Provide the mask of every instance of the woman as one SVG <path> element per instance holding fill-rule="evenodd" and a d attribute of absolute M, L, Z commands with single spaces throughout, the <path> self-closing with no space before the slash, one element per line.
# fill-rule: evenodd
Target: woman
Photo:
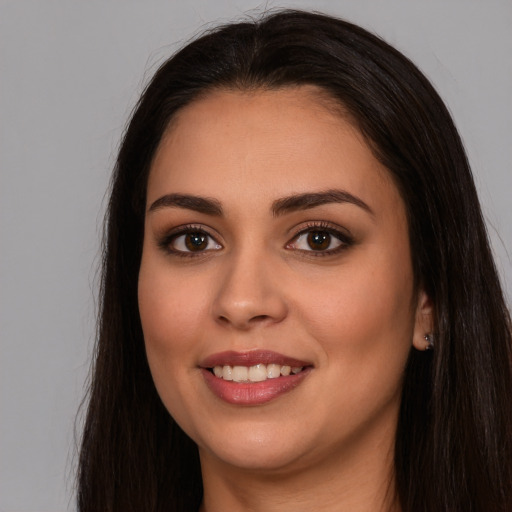
<path fill-rule="evenodd" d="M 105 243 L 101 317 L 88 414 L 83 436 L 79 476 L 79 510 L 291 510 L 502 511 L 510 509 L 512 496 L 511 332 L 509 318 L 492 259 L 473 181 L 459 136 L 442 101 L 422 74 L 399 52 L 359 27 L 322 15 L 288 11 L 269 15 L 258 21 L 221 27 L 189 44 L 161 67 L 141 97 L 124 137 L 113 178 Z"/>

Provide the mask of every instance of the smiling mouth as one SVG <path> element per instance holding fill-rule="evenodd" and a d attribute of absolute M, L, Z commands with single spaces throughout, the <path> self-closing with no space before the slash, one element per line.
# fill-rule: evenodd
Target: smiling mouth
<path fill-rule="evenodd" d="M 267 350 L 252 350 L 248 351 L 229 351 L 212 354 L 199 363 L 205 382 L 213 394 L 228 404 L 246 406 L 257 406 L 265 404 L 295 389 L 307 378 L 314 366 L 311 362 L 288 356 Z"/>
<path fill-rule="evenodd" d="M 304 370 L 304 366 L 295 366 L 275 364 L 266 364 L 261 363 L 250 366 L 231 365 L 217 365 L 209 369 L 217 378 L 238 383 L 263 382 L 270 379 L 276 379 L 282 377 L 286 377 L 290 375 L 296 375 Z"/>

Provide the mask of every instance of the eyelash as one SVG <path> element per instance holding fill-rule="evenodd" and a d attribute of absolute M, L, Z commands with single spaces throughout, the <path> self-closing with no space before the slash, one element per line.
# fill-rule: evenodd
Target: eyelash
<path fill-rule="evenodd" d="M 323 221 L 318 222 L 311 222 L 302 227 L 284 247 L 290 250 L 295 250 L 301 253 L 305 256 L 320 257 L 325 257 L 337 254 L 345 250 L 354 244 L 354 239 L 349 234 L 345 233 L 334 227 L 330 223 Z M 207 249 L 199 251 L 184 251 L 173 248 L 172 245 L 179 237 L 192 233 L 202 235 L 208 238 L 222 248 L 222 245 L 206 230 L 201 225 L 186 225 L 175 229 L 158 241 L 158 246 L 167 253 L 175 256 L 187 258 L 201 257 L 213 249 Z M 294 249 L 290 246 L 295 243 L 303 236 L 314 231 L 321 233 L 326 233 L 341 242 L 339 246 L 329 250 L 320 251 L 301 249 Z"/>
<path fill-rule="evenodd" d="M 167 253 L 177 257 L 191 258 L 201 256 L 212 249 L 197 252 L 191 251 L 184 251 L 175 249 L 171 246 L 179 237 L 194 233 L 195 234 L 203 235 L 212 240 L 217 244 L 221 246 L 214 237 L 210 234 L 200 225 L 186 225 L 175 229 L 166 235 L 158 242 L 158 246 L 163 249 Z"/>
<path fill-rule="evenodd" d="M 326 257 L 338 254 L 344 251 L 354 244 L 354 240 L 350 234 L 343 232 L 338 228 L 334 227 L 329 223 L 324 221 L 312 222 L 308 223 L 295 234 L 291 241 L 286 244 L 287 247 L 299 240 L 301 236 L 314 232 L 326 233 L 338 240 L 341 244 L 333 249 L 320 251 L 295 249 L 305 256 L 320 257 Z"/>

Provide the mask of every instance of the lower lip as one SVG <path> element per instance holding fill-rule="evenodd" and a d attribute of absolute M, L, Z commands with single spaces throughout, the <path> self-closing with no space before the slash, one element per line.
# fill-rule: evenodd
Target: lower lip
<path fill-rule="evenodd" d="M 311 368 L 306 368 L 297 374 L 270 379 L 261 382 L 247 383 L 241 383 L 232 381 L 228 381 L 217 377 L 210 371 L 206 369 L 202 369 L 203 376 L 210 390 L 219 398 L 228 403 L 238 405 L 260 405 L 272 401 L 280 396 L 293 390 L 303 381 L 310 372 Z"/>

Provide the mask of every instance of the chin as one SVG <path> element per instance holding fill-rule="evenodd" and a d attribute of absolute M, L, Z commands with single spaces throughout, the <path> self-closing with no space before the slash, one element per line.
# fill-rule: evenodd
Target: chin
<path fill-rule="evenodd" d="M 223 435 L 216 436 L 214 431 L 210 431 L 205 438 L 197 440 L 201 457 L 212 457 L 228 465 L 242 469 L 253 471 L 279 471 L 295 463 L 303 454 L 304 439 L 289 432 L 284 428 L 274 425 L 242 425 L 236 427 L 230 426 L 229 431 L 225 430 Z"/>

